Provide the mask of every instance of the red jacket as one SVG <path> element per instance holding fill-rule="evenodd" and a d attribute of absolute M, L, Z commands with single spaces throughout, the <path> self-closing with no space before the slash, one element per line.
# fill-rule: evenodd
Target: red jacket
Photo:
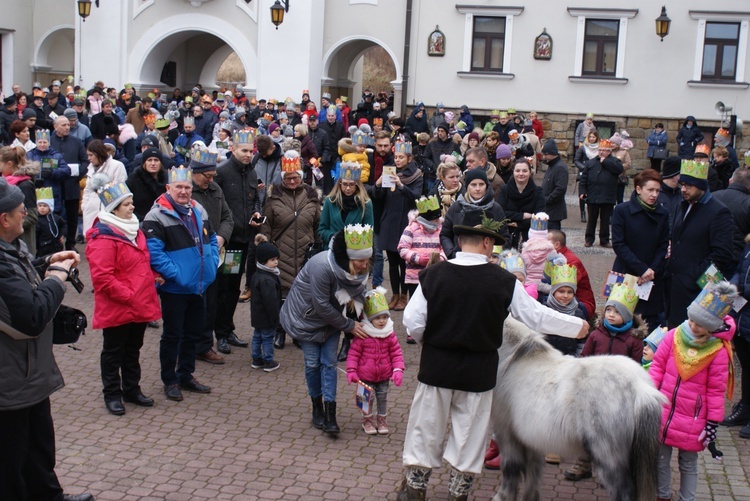
<path fill-rule="evenodd" d="M 708 366 L 686 381 L 680 378 L 674 359 L 673 349 L 675 328 L 667 333 L 659 346 L 649 369 L 649 373 L 657 389 L 669 399 L 663 408 L 660 439 L 666 445 L 676 447 L 681 450 L 698 452 L 704 449 L 699 437 L 708 420 L 719 422 L 724 418 L 724 398 L 729 374 L 728 370 L 730 361 L 726 349 L 719 350 Z M 713 335 L 724 340 L 731 340 L 735 331 L 735 325 L 731 316 L 726 316 L 724 321 L 730 327 L 726 330 Z"/>
<path fill-rule="evenodd" d="M 620 355 L 625 356 L 639 363 L 642 363 L 643 345 L 643 340 L 648 334 L 648 327 L 639 315 L 633 316 L 633 326 L 626 331 L 612 336 L 603 324 L 601 319 L 596 329 L 589 334 L 581 353 L 580 357 L 603 355 Z"/>
<path fill-rule="evenodd" d="M 97 219 L 86 235 L 86 255 L 89 265 L 94 291 L 93 329 L 100 329 L 119 326 L 130 323 L 141 323 L 157 320 L 162 316 L 155 286 L 155 276 L 150 265 L 150 257 L 144 234 L 139 229 L 135 246 L 119 230 L 102 223 Z"/>
<path fill-rule="evenodd" d="M 567 261 L 567 264 L 576 266 L 577 272 L 577 286 L 576 297 L 579 302 L 582 303 L 586 311 L 587 318 L 591 318 L 595 312 L 596 306 L 596 302 L 587 271 L 579 258 L 567 247 L 563 246 L 557 251 L 564 255 Z"/>
<path fill-rule="evenodd" d="M 347 360 L 347 371 L 355 369 L 360 379 L 367 382 L 382 382 L 390 379 L 394 369 L 405 370 L 404 358 L 394 331 L 390 333 L 387 337 L 369 337 L 364 339 L 353 338 Z"/>

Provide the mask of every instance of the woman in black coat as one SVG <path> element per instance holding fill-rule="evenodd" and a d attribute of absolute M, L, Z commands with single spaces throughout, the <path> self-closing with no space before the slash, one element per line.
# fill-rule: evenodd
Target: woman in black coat
<path fill-rule="evenodd" d="M 520 158 L 515 161 L 513 175 L 500 191 L 498 202 L 504 210 L 506 216 L 511 222 L 507 225 L 511 239 L 508 244 L 512 248 L 519 249 L 521 242 L 527 241 L 532 214 L 545 211 L 545 201 L 542 190 L 534 183 L 531 172 L 531 166 L 526 158 Z"/>
<path fill-rule="evenodd" d="M 142 165 L 131 173 L 126 182 L 133 195 L 133 201 L 135 208 L 134 212 L 138 219 L 141 223 L 152 207 L 156 199 L 161 195 L 166 192 L 167 174 L 163 166 L 161 152 L 155 148 L 148 148 L 142 155 L 143 160 Z"/>
<path fill-rule="evenodd" d="M 639 285 L 653 280 L 653 286 L 648 300 L 639 300 L 635 312 L 642 315 L 651 329 L 665 324 L 663 270 L 665 265 L 669 239 L 669 214 L 665 208 L 657 202 L 662 180 L 661 175 L 653 169 L 648 169 L 639 173 L 634 179 L 635 189 L 629 201 L 616 206 L 612 219 L 612 240 L 616 258 L 612 267 L 612 271 L 637 276 Z"/>
<path fill-rule="evenodd" d="M 588 161 L 585 168 L 579 184 L 579 198 L 586 200 L 588 208 L 588 220 L 585 232 L 585 247 L 591 247 L 595 239 L 597 221 L 601 215 L 601 222 L 599 232 L 600 245 L 604 247 L 611 247 L 609 229 L 610 220 L 616 200 L 617 193 L 618 177 L 623 171 L 622 162 L 612 154 L 612 146 L 609 140 L 600 140 L 598 156 Z"/>

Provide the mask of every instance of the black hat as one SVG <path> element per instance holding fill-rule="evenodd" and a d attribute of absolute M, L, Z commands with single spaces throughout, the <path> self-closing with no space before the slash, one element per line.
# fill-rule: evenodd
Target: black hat
<path fill-rule="evenodd" d="M 478 168 L 470 169 L 464 172 L 464 180 L 466 187 L 474 180 L 478 179 L 483 181 L 488 188 L 490 185 L 486 172 L 483 168 L 479 167 Z"/>
<path fill-rule="evenodd" d="M 84 105 L 84 100 L 80 98 L 75 98 L 74 100 L 73 98 L 72 105 L 75 106 L 80 106 Z"/>
<path fill-rule="evenodd" d="M 268 242 L 261 242 L 256 248 L 255 254 L 256 260 L 259 264 L 264 264 L 274 257 L 278 258 L 280 255 L 278 248 L 272 244 Z"/>
<path fill-rule="evenodd" d="M 142 161 L 144 166 L 147 159 L 152 158 L 156 158 L 163 163 L 163 158 L 161 153 L 159 149 L 152 147 L 150 147 L 142 153 Z"/>
<path fill-rule="evenodd" d="M 505 222 L 496 221 L 487 216 L 485 211 L 467 211 L 461 225 L 453 225 L 453 231 L 455 235 L 476 235 L 484 237 L 489 237 L 494 239 L 496 245 L 504 245 L 505 239 L 499 232 Z"/>
<path fill-rule="evenodd" d="M 681 158 L 678 156 L 670 156 L 664 160 L 662 170 L 662 178 L 665 179 L 671 178 L 680 174 L 681 166 Z"/>
<path fill-rule="evenodd" d="M 15 96 L 11 95 L 11 96 L 6 97 L 4 101 L 4 104 L 6 107 L 11 106 L 17 104 L 17 100 L 16 100 Z"/>
<path fill-rule="evenodd" d="M 559 155 L 559 151 L 555 140 L 553 139 L 549 139 L 544 145 L 542 149 L 542 154 L 547 154 L 556 156 Z"/>
<path fill-rule="evenodd" d="M 157 148 L 158 146 L 158 139 L 152 135 L 146 135 L 141 141 L 141 147 L 146 146 L 148 146 L 152 148 Z"/>
<path fill-rule="evenodd" d="M 439 129 L 443 129 L 448 134 L 450 133 L 450 129 L 449 125 L 445 122 L 441 122 L 437 127 Z"/>

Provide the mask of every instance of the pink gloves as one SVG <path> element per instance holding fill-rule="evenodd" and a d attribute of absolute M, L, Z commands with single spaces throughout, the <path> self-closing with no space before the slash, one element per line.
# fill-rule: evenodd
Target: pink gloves
<path fill-rule="evenodd" d="M 360 379 L 356 371 L 352 370 L 353 371 L 347 371 L 347 378 L 348 384 L 351 384 L 356 382 Z"/>
<path fill-rule="evenodd" d="M 400 370 L 393 370 L 392 380 L 397 387 L 401 387 L 403 380 L 403 372 Z"/>

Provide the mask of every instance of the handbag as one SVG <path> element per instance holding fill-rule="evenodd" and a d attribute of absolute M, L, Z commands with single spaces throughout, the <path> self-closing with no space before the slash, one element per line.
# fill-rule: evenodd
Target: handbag
<path fill-rule="evenodd" d="M 324 245 L 322 241 L 317 240 L 308 245 L 306 249 L 305 256 L 303 263 L 303 266 L 314 256 L 324 250 Z"/>
<path fill-rule="evenodd" d="M 652 158 L 657 159 L 664 159 L 668 158 L 669 154 L 669 149 L 665 146 L 656 146 L 653 151 L 653 155 Z"/>
<path fill-rule="evenodd" d="M 82 311 L 65 305 L 61 305 L 54 318 L 53 329 L 53 344 L 70 344 L 75 343 L 79 340 L 80 336 L 85 334 L 85 329 L 87 326 L 87 317 Z"/>

